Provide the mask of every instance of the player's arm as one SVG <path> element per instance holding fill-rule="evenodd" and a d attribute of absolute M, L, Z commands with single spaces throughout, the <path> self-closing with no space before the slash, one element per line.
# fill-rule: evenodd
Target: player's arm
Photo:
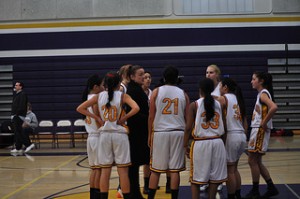
<path fill-rule="evenodd" d="M 98 107 L 98 102 L 95 104 L 93 104 L 92 109 L 93 109 L 93 113 L 98 116 L 100 117 L 100 115 Z M 98 128 L 102 126 L 101 125 L 96 119 L 96 124 Z"/>
<path fill-rule="evenodd" d="M 157 88 L 155 89 L 154 89 L 150 98 L 149 117 L 148 115 L 148 145 L 151 149 L 152 142 L 153 132 L 153 124 L 156 112 L 156 108 L 155 103 L 158 93 L 158 88 Z"/>
<path fill-rule="evenodd" d="M 95 96 L 88 100 L 80 104 L 76 109 L 76 111 L 86 116 L 88 116 L 95 119 L 100 125 L 101 127 L 103 124 L 103 122 L 99 116 L 87 110 L 89 106 L 90 107 L 96 104 L 97 104 L 98 100 L 98 95 L 95 95 Z"/>
<path fill-rule="evenodd" d="M 224 131 L 225 131 L 223 135 L 222 134 L 222 139 L 225 145 L 227 137 L 227 128 L 226 115 L 227 103 L 226 96 L 221 96 L 217 98 L 217 102 L 218 100 L 221 106 L 222 112 L 222 118 L 224 127 Z"/>
<path fill-rule="evenodd" d="M 189 109 L 187 115 L 186 121 L 186 125 L 184 135 L 184 145 L 187 155 L 189 152 L 189 148 L 188 143 L 189 145 L 189 140 L 192 130 L 194 126 L 194 123 L 196 115 L 196 102 L 192 102 L 189 106 Z"/>
<path fill-rule="evenodd" d="M 120 124 L 122 124 L 131 117 L 139 112 L 140 108 L 136 102 L 127 94 L 123 94 L 123 103 L 127 104 L 131 109 L 130 111 L 121 118 L 119 119 L 117 123 Z"/>
<path fill-rule="evenodd" d="M 184 92 L 186 101 L 185 112 L 185 119 L 187 122 L 187 117 L 189 110 L 190 100 L 187 94 L 185 93 Z"/>
<path fill-rule="evenodd" d="M 261 126 L 266 132 L 267 128 L 267 124 L 268 122 L 273 116 L 274 115 L 278 108 L 276 104 L 276 103 L 273 102 L 266 93 L 262 93 L 260 99 L 262 103 L 266 104 L 268 108 L 268 112 L 266 116 L 261 122 Z"/>

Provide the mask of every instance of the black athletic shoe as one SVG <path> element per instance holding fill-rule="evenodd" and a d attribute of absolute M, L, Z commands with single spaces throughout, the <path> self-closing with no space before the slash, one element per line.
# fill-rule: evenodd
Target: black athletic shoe
<path fill-rule="evenodd" d="M 260 195 L 259 191 L 254 191 L 252 188 L 249 193 L 244 196 L 243 199 L 260 199 Z"/>
<path fill-rule="evenodd" d="M 275 186 L 272 188 L 268 188 L 266 192 L 265 192 L 261 198 L 263 199 L 267 199 L 274 196 L 278 195 L 279 193 L 276 187 Z"/>
<path fill-rule="evenodd" d="M 143 190 L 143 194 L 148 194 L 149 192 L 149 188 L 144 187 Z"/>
<path fill-rule="evenodd" d="M 166 185 L 166 188 L 165 193 L 170 194 L 171 193 L 171 189 L 170 186 Z"/>

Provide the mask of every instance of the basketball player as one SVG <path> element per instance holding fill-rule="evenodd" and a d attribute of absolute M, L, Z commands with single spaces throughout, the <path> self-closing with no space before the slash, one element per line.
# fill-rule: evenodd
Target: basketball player
<path fill-rule="evenodd" d="M 225 109 L 226 133 L 226 140 L 225 144 L 227 155 L 227 161 L 228 181 L 226 182 L 228 195 L 228 199 L 241 199 L 241 194 L 240 196 L 241 188 L 241 179 L 240 174 L 238 170 L 238 162 L 240 157 L 244 151 L 246 146 L 247 119 L 246 118 L 246 109 L 241 89 L 231 78 L 224 78 L 220 84 L 220 92 L 222 96 L 219 99 L 220 103 Z"/>
<path fill-rule="evenodd" d="M 259 185 L 259 181 L 260 175 L 263 177 L 267 184 L 267 192 L 261 198 L 268 198 L 277 195 L 278 191 L 274 184 L 272 180 L 269 172 L 262 162 L 262 157 L 266 152 L 269 144 L 270 132 L 273 127 L 272 118 L 278 108 L 274 101 L 273 93 L 272 78 L 271 74 L 264 72 L 253 72 L 252 79 L 251 83 L 254 90 L 255 88 L 258 92 L 257 98 L 253 112 L 251 124 L 252 129 L 251 130 L 250 138 L 248 144 L 248 150 L 249 154 L 248 158 L 248 162 L 250 166 L 252 176 L 253 184 L 252 190 L 246 195 L 246 198 L 260 198 Z"/>
<path fill-rule="evenodd" d="M 200 82 L 200 99 L 190 104 L 185 131 L 184 144 L 186 151 L 191 159 L 191 171 L 190 178 L 192 194 L 192 199 L 199 199 L 199 186 L 202 184 L 209 184 L 209 199 L 215 199 L 218 185 L 227 180 L 226 153 L 224 143 L 221 137 L 224 133 L 224 127 L 222 117 L 222 111 L 220 103 L 216 100 L 215 100 L 211 94 L 214 89 L 214 84 L 212 80 L 207 77 Z M 189 138 L 192 131 L 193 140 L 190 149 L 188 146 Z"/>
<path fill-rule="evenodd" d="M 99 141 L 99 161 L 101 168 L 100 187 L 101 199 L 108 199 L 109 182 L 111 171 L 111 169 L 114 163 L 117 167 L 118 173 L 120 178 L 120 182 L 122 189 L 124 199 L 129 199 L 130 195 L 130 190 L 128 174 L 128 167 L 131 163 L 130 158 L 128 135 L 128 130 L 124 124 L 126 120 L 138 112 L 140 107 L 132 100 L 130 96 L 119 91 L 120 82 L 120 78 L 118 74 L 114 72 L 108 72 L 105 77 L 104 83 L 106 90 L 100 93 L 99 96 L 96 96 L 80 105 L 77 109 L 80 113 L 95 118 L 101 125 L 100 129 L 101 133 Z M 100 114 L 100 117 L 86 110 L 88 107 L 97 103 Z M 125 115 L 122 107 L 124 102 L 132 109 Z"/>
<path fill-rule="evenodd" d="M 150 100 L 150 108 L 148 124 L 148 128 L 149 136 L 148 140 L 152 155 L 150 163 L 150 168 L 152 172 L 150 176 L 149 190 L 148 199 L 154 199 L 161 173 L 170 172 L 171 186 L 171 195 L 172 199 L 177 199 L 178 195 L 180 180 L 179 172 L 185 170 L 185 162 L 183 142 L 184 140 L 185 118 L 189 101 L 187 94 L 181 89 L 177 87 L 178 76 L 178 72 L 177 68 L 171 66 L 166 68 L 163 74 L 165 84 L 155 89 L 152 94 Z"/>
<path fill-rule="evenodd" d="M 98 148 L 98 142 L 100 134 L 99 130 L 100 124 L 96 122 L 97 121 L 93 118 L 86 116 L 85 117 L 85 127 L 88 134 L 87 143 L 87 148 L 88 160 L 91 170 L 89 183 L 90 185 L 90 199 L 95 199 L 100 197 L 100 177 L 101 171 L 99 163 L 98 155 L 98 151 L 97 146 Z M 82 95 L 82 101 L 85 102 L 85 101 L 90 99 L 95 96 L 99 93 L 104 90 L 104 88 L 102 84 L 102 78 L 101 78 L 96 74 L 89 77 L 87 83 L 86 87 Z M 87 108 L 88 111 L 95 114 L 99 114 L 97 104 L 94 104 L 96 105 Z"/>

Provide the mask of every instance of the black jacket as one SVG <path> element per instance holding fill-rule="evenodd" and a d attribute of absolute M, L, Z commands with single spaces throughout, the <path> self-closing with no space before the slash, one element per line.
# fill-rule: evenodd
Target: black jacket
<path fill-rule="evenodd" d="M 19 91 L 21 92 L 16 93 L 13 99 L 12 108 L 11 114 L 14 115 L 21 116 L 25 117 L 27 113 L 27 107 L 28 99 L 26 93 L 23 91 Z"/>
<path fill-rule="evenodd" d="M 131 98 L 140 106 L 140 111 L 135 115 L 128 119 L 127 124 L 129 128 L 129 138 L 130 144 L 131 160 L 133 164 L 140 165 L 149 164 L 150 158 L 150 150 L 148 146 L 148 119 L 149 111 L 148 98 L 140 85 L 132 81 L 128 85 L 127 90 L 127 94 L 131 96 Z M 131 108 L 127 108 L 127 112 L 129 112 Z"/>

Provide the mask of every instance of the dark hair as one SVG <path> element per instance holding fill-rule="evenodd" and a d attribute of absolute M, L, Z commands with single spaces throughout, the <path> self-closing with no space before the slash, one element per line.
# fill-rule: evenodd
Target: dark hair
<path fill-rule="evenodd" d="M 213 80 L 212 80 L 208 78 L 205 78 L 201 80 L 199 84 L 200 93 L 204 95 L 204 106 L 206 113 L 206 122 L 210 121 L 214 116 L 214 99 L 211 94 L 213 92 L 214 88 L 214 84 Z"/>
<path fill-rule="evenodd" d="M 151 78 L 152 77 L 152 73 L 150 71 L 146 71 L 143 73 L 147 74 L 146 73 L 150 74 Z"/>
<path fill-rule="evenodd" d="M 121 80 L 121 79 L 120 75 L 116 72 L 111 72 L 113 71 L 109 72 L 105 75 L 104 84 L 105 88 L 107 88 L 108 94 L 108 103 L 107 101 L 106 106 L 108 108 L 111 106 L 109 102 L 113 100 L 114 90 L 118 87 Z"/>
<path fill-rule="evenodd" d="M 224 86 L 226 85 L 230 93 L 234 93 L 236 95 L 238 103 L 239 106 L 242 119 L 243 122 L 246 116 L 246 109 L 244 100 L 241 88 L 240 88 L 234 80 L 230 78 L 226 77 L 221 82 L 223 87 Z"/>
<path fill-rule="evenodd" d="M 179 71 L 178 70 L 176 67 L 172 66 L 167 66 L 169 67 L 166 67 L 163 73 L 164 81 L 165 79 L 165 84 L 170 84 L 174 85 L 177 84 Z"/>
<path fill-rule="evenodd" d="M 128 74 L 128 78 L 131 82 L 131 75 L 135 75 L 136 71 L 142 68 L 142 66 L 138 65 L 132 65 L 128 67 L 128 72 L 127 76 Z"/>
<path fill-rule="evenodd" d="M 175 68 L 175 71 L 176 69 L 178 73 L 179 73 L 176 67 L 170 66 L 169 66 L 167 67 L 166 67 L 164 72 L 163 75 L 164 77 L 160 78 L 158 83 L 155 86 L 155 88 L 162 86 L 168 83 L 171 84 L 179 86 L 183 81 L 183 76 L 179 76 L 177 73 L 177 79 L 175 83 L 168 82 L 166 79 L 168 78 L 165 78 L 165 74 L 167 76 L 171 75 L 172 77 L 171 73 L 167 72 L 167 68 L 169 70 L 168 67 L 171 67 Z M 174 75 L 173 77 L 175 77 Z M 167 74 L 168 73 L 170 74 Z"/>
<path fill-rule="evenodd" d="M 261 72 L 257 71 L 253 73 L 253 74 L 257 75 L 256 76 L 259 80 L 263 80 L 263 82 L 262 86 L 266 89 L 268 90 L 271 95 L 272 100 L 275 102 L 274 95 L 272 80 L 273 79 L 271 74 L 267 72 Z"/>
<path fill-rule="evenodd" d="M 23 90 L 24 86 L 24 83 L 20 81 L 17 81 L 15 82 L 20 84 L 18 85 L 22 87 Z"/>
<path fill-rule="evenodd" d="M 87 96 L 93 88 L 95 84 L 96 85 L 100 86 L 102 82 L 102 78 L 100 77 L 98 76 L 100 75 L 95 74 L 93 75 L 92 75 L 88 78 L 87 82 L 86 87 L 83 92 L 82 95 L 82 101 L 86 101 L 87 100 Z"/>

